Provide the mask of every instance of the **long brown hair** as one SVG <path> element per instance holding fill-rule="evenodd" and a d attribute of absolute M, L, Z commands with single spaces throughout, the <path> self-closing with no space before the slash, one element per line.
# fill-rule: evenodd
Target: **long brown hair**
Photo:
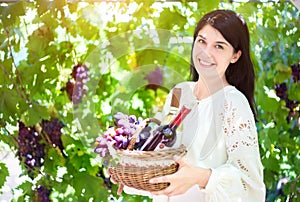
<path fill-rule="evenodd" d="M 230 63 L 225 73 L 226 78 L 228 83 L 234 86 L 245 95 L 249 103 L 255 118 L 256 118 L 257 112 L 254 99 L 254 91 L 255 75 L 254 71 L 253 64 L 250 57 L 250 41 L 248 28 L 245 20 L 234 12 L 230 10 L 215 10 L 203 16 L 198 23 L 196 28 L 194 32 L 193 47 L 199 31 L 206 25 L 209 24 L 220 32 L 223 36 L 233 47 L 235 52 L 241 50 L 242 54 L 238 60 L 238 61 L 234 63 Z M 191 62 L 190 69 L 193 82 L 199 80 L 199 75 L 194 66 L 193 60 L 191 57 Z"/>

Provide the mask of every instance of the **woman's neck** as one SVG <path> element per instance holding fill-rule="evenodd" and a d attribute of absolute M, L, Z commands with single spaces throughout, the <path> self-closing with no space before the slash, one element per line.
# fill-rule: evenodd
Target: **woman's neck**
<path fill-rule="evenodd" d="M 204 99 L 210 96 L 220 90 L 229 85 L 225 78 L 224 79 L 216 78 L 212 79 L 212 78 L 206 80 L 200 77 L 199 76 L 199 80 L 198 80 L 194 89 L 194 94 L 198 101 L 199 100 Z"/>

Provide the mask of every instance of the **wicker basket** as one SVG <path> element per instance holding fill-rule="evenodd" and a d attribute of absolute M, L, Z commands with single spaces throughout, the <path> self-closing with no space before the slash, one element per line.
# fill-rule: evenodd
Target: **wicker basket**
<path fill-rule="evenodd" d="M 168 183 L 149 183 L 150 178 L 171 174 L 176 172 L 178 168 L 178 164 L 173 160 L 174 155 L 183 156 L 186 152 L 186 147 L 182 145 L 175 149 L 169 149 L 158 151 L 130 151 L 128 150 L 118 151 L 118 155 L 120 159 L 119 163 L 115 166 L 110 168 L 111 177 L 118 182 L 125 185 L 136 189 L 148 191 L 156 191 L 164 189 L 170 184 Z"/>

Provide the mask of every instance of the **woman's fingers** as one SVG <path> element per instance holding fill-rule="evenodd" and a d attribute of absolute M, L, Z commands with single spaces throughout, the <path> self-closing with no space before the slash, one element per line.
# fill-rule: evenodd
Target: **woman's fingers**
<path fill-rule="evenodd" d="M 108 176 L 109 174 L 110 178 L 109 176 L 110 180 L 113 184 L 117 184 L 118 183 L 117 180 L 116 180 L 111 176 L 112 174 L 111 170 L 113 169 L 109 168 L 108 168 L 106 172 Z"/>
<path fill-rule="evenodd" d="M 169 182 L 169 176 L 167 175 L 163 176 L 150 179 L 149 182 L 152 183 L 158 183 Z"/>
<path fill-rule="evenodd" d="M 110 177 L 110 181 L 114 184 L 118 184 L 118 183 L 114 178 Z"/>
<path fill-rule="evenodd" d="M 122 192 L 124 187 L 124 184 L 121 184 L 120 182 L 117 192 L 118 195 L 121 195 Z"/>
<path fill-rule="evenodd" d="M 180 165 L 178 166 L 181 167 L 185 165 L 186 163 L 182 157 L 178 156 L 174 156 L 173 158 L 175 162 L 176 162 Z"/>

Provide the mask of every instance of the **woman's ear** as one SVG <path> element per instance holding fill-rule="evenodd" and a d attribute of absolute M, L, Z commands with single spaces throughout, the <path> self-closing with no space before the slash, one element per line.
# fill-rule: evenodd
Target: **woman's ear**
<path fill-rule="evenodd" d="M 232 58 L 231 63 L 235 63 L 239 58 L 242 54 L 242 51 L 240 50 L 235 53 L 234 54 Z"/>

